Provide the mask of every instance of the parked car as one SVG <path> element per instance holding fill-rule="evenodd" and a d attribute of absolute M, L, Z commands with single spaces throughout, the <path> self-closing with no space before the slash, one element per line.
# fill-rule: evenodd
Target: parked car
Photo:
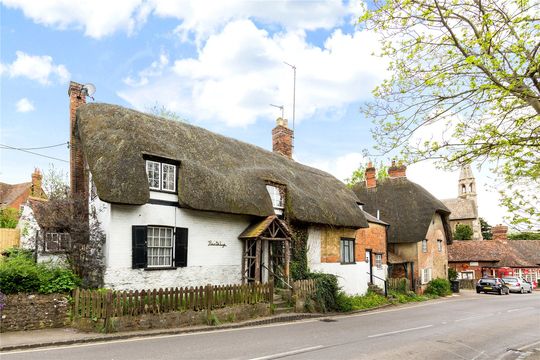
<path fill-rule="evenodd" d="M 504 277 L 506 278 L 502 278 L 502 279 L 507 286 L 508 286 L 510 291 L 513 292 L 528 293 L 532 293 L 533 288 L 532 284 L 529 283 L 522 278 L 518 277 Z"/>
<path fill-rule="evenodd" d="M 482 292 L 486 293 L 491 292 L 497 293 L 500 295 L 504 294 L 508 295 L 510 291 L 509 288 L 502 279 L 498 278 L 483 278 L 478 281 L 476 288 L 476 292 L 478 293 Z"/>

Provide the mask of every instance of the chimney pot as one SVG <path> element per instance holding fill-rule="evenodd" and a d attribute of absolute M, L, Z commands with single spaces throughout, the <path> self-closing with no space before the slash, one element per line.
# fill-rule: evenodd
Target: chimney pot
<path fill-rule="evenodd" d="M 391 164 L 391 166 L 388 170 L 388 174 L 390 178 L 406 177 L 406 166 L 400 162 L 397 166 L 395 160 L 393 160 Z"/>
<path fill-rule="evenodd" d="M 280 118 L 276 119 L 276 127 L 272 131 L 272 146 L 273 152 L 278 153 L 292 159 L 293 145 L 293 131 L 287 127 L 288 123 L 287 119 Z"/>
<path fill-rule="evenodd" d="M 376 174 L 376 170 L 373 166 L 371 162 L 369 162 L 367 167 L 365 171 L 365 174 L 366 188 L 373 188 L 377 186 Z"/>
<path fill-rule="evenodd" d="M 508 229 L 508 227 L 501 224 L 499 224 L 497 225 L 492 227 L 492 230 L 493 240 L 499 240 L 504 241 L 508 239 L 507 235 Z"/>

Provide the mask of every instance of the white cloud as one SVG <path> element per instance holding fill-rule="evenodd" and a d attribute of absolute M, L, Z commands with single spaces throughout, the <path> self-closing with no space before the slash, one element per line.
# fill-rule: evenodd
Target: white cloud
<path fill-rule="evenodd" d="M 223 122 L 231 126 L 243 126 L 253 123 L 259 118 L 273 119 L 275 112 L 268 104 L 285 104 L 286 116 L 292 117 L 292 71 L 283 61 L 297 65 L 296 119 L 301 121 L 318 112 L 333 111 L 355 102 L 368 98 L 372 89 L 386 73 L 386 63 L 371 55 L 379 46 L 376 34 L 366 31 L 357 31 L 352 34 L 345 34 L 340 30 L 335 30 L 326 40 L 322 48 L 309 44 L 303 31 L 296 31 L 272 34 L 258 28 L 249 20 L 237 20 L 227 24 L 221 33 L 210 36 L 203 47 L 199 49 L 197 58 L 178 59 L 169 66 L 159 59 L 139 74 L 138 79 L 129 78 L 124 82 L 130 86 L 117 93 L 136 108 L 143 109 L 153 103 L 158 102 L 192 120 L 207 120 Z"/>
<path fill-rule="evenodd" d="M 5 6 L 22 10 L 25 16 L 32 19 L 36 23 L 62 30 L 71 28 L 84 29 L 85 35 L 95 38 L 100 38 L 121 30 L 131 33 L 137 26 L 145 21 L 150 11 L 148 5 L 143 3 L 143 0 L 124 0 L 120 1 L 100 0 L 85 1 L 59 0 L 36 1 L 32 0 L 1 0 Z"/>
<path fill-rule="evenodd" d="M 3 75 L 4 73 L 12 77 L 25 77 L 38 82 L 44 85 L 47 85 L 52 83 L 51 77 L 55 78 L 56 81 L 60 83 L 64 83 L 68 81 L 71 75 L 64 65 L 54 65 L 52 56 L 36 56 L 27 54 L 21 51 L 17 51 L 16 54 L 17 57 L 13 63 L 9 64 L 2 64 L 0 73 Z"/>
<path fill-rule="evenodd" d="M 25 98 L 21 98 L 16 104 L 16 106 L 17 112 L 21 112 L 23 113 L 30 112 L 35 110 L 35 108 L 33 104 L 29 99 Z"/>
<path fill-rule="evenodd" d="M 352 173 L 360 166 L 366 163 L 366 158 L 360 153 L 352 152 L 331 159 L 330 158 L 318 159 L 306 157 L 299 155 L 298 161 L 302 163 L 319 169 L 327 172 L 333 175 L 339 180 L 344 181 L 351 177 Z"/>

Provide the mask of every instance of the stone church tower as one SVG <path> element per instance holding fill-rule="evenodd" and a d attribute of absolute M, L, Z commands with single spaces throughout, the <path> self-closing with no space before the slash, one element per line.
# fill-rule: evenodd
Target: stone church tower
<path fill-rule="evenodd" d="M 472 240 L 482 240 L 481 226 L 479 222 L 476 186 L 476 182 L 470 165 L 468 164 L 461 167 L 458 183 L 458 197 L 453 199 L 447 199 L 441 201 L 451 210 L 450 221 L 453 230 L 455 230 L 456 225 L 461 224 L 469 225 L 473 231 Z"/>

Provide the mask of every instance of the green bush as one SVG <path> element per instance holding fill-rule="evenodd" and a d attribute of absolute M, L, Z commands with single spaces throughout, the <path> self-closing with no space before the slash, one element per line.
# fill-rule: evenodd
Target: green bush
<path fill-rule="evenodd" d="M 342 292 L 339 293 L 336 301 L 339 311 L 345 312 L 357 310 L 373 308 L 379 306 L 390 303 L 387 298 L 374 292 L 368 291 L 366 295 L 361 296 L 357 295 L 353 296 L 349 296 Z"/>
<path fill-rule="evenodd" d="M 8 207 L 4 208 L 0 208 L 0 228 L 16 228 L 19 219 L 20 213 L 16 209 Z"/>
<path fill-rule="evenodd" d="M 424 293 L 427 295 L 446 296 L 452 294 L 451 290 L 450 283 L 447 279 L 440 278 L 436 278 L 438 279 L 431 280 L 428 284 L 426 289 Z"/>
<path fill-rule="evenodd" d="M 339 295 L 339 289 L 338 281 L 336 276 L 332 274 L 318 273 L 310 273 L 306 275 L 310 279 L 315 279 L 316 285 L 316 290 L 315 295 L 313 300 L 319 305 L 321 311 L 324 312 L 330 311 L 339 310 L 336 301 Z"/>
<path fill-rule="evenodd" d="M 49 264 L 36 264 L 32 258 L 31 252 L 20 250 L 9 249 L 3 253 L 10 255 L 0 260 L 0 291 L 5 294 L 18 293 L 41 293 L 45 294 L 58 292 L 63 293 L 69 292 L 80 284 L 80 279 L 70 270 L 57 265 Z"/>
<path fill-rule="evenodd" d="M 454 238 L 454 239 L 459 240 L 469 240 L 472 238 L 473 232 L 472 228 L 468 225 L 464 224 L 458 224 L 455 229 Z"/>
<path fill-rule="evenodd" d="M 419 295 L 412 291 L 404 292 L 390 290 L 389 295 L 394 299 L 396 299 L 392 302 L 402 303 L 406 303 L 415 302 L 425 301 L 429 299 L 427 296 Z"/>
<path fill-rule="evenodd" d="M 453 268 L 449 268 L 448 271 L 448 279 L 449 281 L 453 281 L 457 280 L 458 276 L 458 272 Z"/>

